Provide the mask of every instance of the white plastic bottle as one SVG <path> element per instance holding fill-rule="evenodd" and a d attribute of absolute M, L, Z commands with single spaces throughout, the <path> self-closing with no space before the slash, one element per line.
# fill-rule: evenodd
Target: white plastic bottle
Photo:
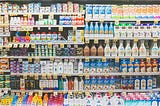
<path fill-rule="evenodd" d="M 78 91 L 78 77 L 75 77 L 74 80 L 74 90 Z"/>
<path fill-rule="evenodd" d="M 159 52 L 157 44 L 157 41 L 155 41 L 151 51 L 151 56 L 158 56 L 158 52 Z"/>
<path fill-rule="evenodd" d="M 61 59 L 60 62 L 58 64 L 58 72 L 59 74 L 63 74 L 63 63 Z"/>
<path fill-rule="evenodd" d="M 124 51 L 123 40 L 121 40 L 120 43 L 118 50 L 118 56 L 124 56 Z"/>
<path fill-rule="evenodd" d="M 63 81 L 64 85 L 64 90 L 67 91 L 68 89 L 68 79 L 66 77 Z"/>
<path fill-rule="evenodd" d="M 104 55 L 106 56 L 110 56 L 111 49 L 110 48 L 109 43 L 109 39 L 106 43 L 106 45 L 104 49 Z"/>
<path fill-rule="evenodd" d="M 80 77 L 80 79 L 78 83 L 78 88 L 80 91 L 85 89 L 83 89 L 84 82 L 82 77 Z"/>
<path fill-rule="evenodd" d="M 97 21 L 95 24 L 94 30 L 94 34 L 99 34 L 99 30 L 98 23 Z"/>
<path fill-rule="evenodd" d="M 81 74 L 83 73 L 83 64 L 82 59 L 80 59 L 78 65 L 78 73 Z"/>
<path fill-rule="evenodd" d="M 144 40 L 141 40 L 141 45 L 139 49 L 139 55 L 142 56 L 146 56 L 147 52 L 146 54 L 146 49 L 144 45 Z"/>
<path fill-rule="evenodd" d="M 68 60 L 65 59 L 63 65 L 64 73 L 67 74 L 68 72 Z"/>
<path fill-rule="evenodd" d="M 54 74 L 58 74 L 58 64 L 56 59 L 53 65 L 53 72 Z"/>
<path fill-rule="evenodd" d="M 72 60 L 69 60 L 68 67 L 68 72 L 69 70 L 68 74 L 73 74 L 73 64 Z"/>
<path fill-rule="evenodd" d="M 137 41 L 134 41 L 134 44 L 132 48 L 132 56 L 138 56 L 138 52 Z"/>
<path fill-rule="evenodd" d="M 125 50 L 125 56 L 131 56 L 131 50 L 132 52 L 130 44 L 130 40 L 127 40 L 127 44 Z"/>
<path fill-rule="evenodd" d="M 117 49 L 116 42 L 114 42 L 111 48 L 111 56 L 117 56 Z"/>

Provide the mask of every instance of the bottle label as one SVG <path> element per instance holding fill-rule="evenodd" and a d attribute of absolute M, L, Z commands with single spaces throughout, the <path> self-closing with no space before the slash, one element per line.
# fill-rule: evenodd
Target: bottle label
<path fill-rule="evenodd" d="M 133 64 L 128 64 L 128 72 L 133 72 Z"/>
<path fill-rule="evenodd" d="M 135 86 L 134 88 L 136 89 L 140 89 L 140 81 L 141 80 L 137 79 L 135 81 L 134 87 Z"/>
<path fill-rule="evenodd" d="M 141 81 L 141 89 L 146 89 L 146 81 L 147 80 L 143 79 Z"/>
<path fill-rule="evenodd" d="M 127 64 L 125 63 L 123 64 L 122 65 L 122 72 L 127 72 Z"/>

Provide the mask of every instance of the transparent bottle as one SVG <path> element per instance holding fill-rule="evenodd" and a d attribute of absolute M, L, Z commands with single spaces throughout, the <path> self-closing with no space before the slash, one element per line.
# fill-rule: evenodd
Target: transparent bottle
<path fill-rule="evenodd" d="M 124 51 L 123 40 L 121 40 L 120 43 L 118 50 L 118 56 L 124 56 Z"/>

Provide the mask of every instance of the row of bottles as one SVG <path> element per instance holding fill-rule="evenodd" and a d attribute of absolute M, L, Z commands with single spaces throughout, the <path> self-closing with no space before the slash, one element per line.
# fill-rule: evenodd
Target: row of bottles
<path fill-rule="evenodd" d="M 155 76 L 144 76 L 130 77 L 122 76 L 124 77 L 112 76 L 109 77 L 105 76 L 90 76 L 83 78 L 85 77 L 70 77 L 62 76 L 64 77 L 51 76 L 45 77 L 47 76 L 38 77 L 37 75 L 37 78 L 29 76 L 25 78 L 12 76 L 11 79 L 11 89 L 14 90 L 14 89 L 19 90 L 40 90 L 38 89 L 45 90 L 62 90 L 66 91 L 71 90 L 79 91 L 86 90 L 107 90 L 120 89 L 124 89 L 147 90 L 155 88 L 158 88 L 156 87 L 160 85 L 157 84 L 157 77 Z"/>
<path fill-rule="evenodd" d="M 59 93 L 55 92 L 52 94 L 47 93 L 43 94 L 31 93 L 21 94 L 15 93 L 17 94 L 8 95 L 10 94 L 2 95 L 2 99 L 0 105 L 10 105 L 14 106 L 21 105 L 28 105 L 37 106 L 35 105 L 42 106 L 130 106 L 128 105 L 135 106 L 159 106 L 160 102 L 159 103 L 160 95 L 157 93 L 125 93 L 127 94 L 119 93 L 97 93 L 80 93 L 82 92 L 74 93 L 73 92 L 67 93 Z"/>
<path fill-rule="evenodd" d="M 132 43 L 128 40 L 124 43 L 123 39 L 122 41 L 121 39 L 118 44 L 120 45 L 118 47 L 117 44 L 115 41 L 112 43 L 112 46 L 109 45 L 111 45 L 109 41 L 106 41 L 106 45 L 104 48 L 101 43 L 99 44 L 98 49 L 94 43 L 90 48 L 88 45 L 85 46 L 84 51 L 84 56 L 150 56 L 148 55 L 153 56 L 159 56 L 160 54 L 160 47 L 158 47 L 157 41 L 155 41 L 151 43 L 150 44 L 154 45 L 151 47 L 149 47 L 149 42 L 147 41 L 141 40 L 141 41 L 137 43 L 137 41 L 132 42 Z M 125 48 L 124 45 L 124 44 L 126 44 Z M 131 48 L 131 44 L 133 45 Z"/>
<path fill-rule="evenodd" d="M 34 61 L 30 62 L 26 60 L 20 59 L 17 60 L 17 59 L 10 60 L 10 65 L 9 65 L 11 73 L 35 73 L 49 74 L 47 73 L 54 74 L 74 74 L 93 73 L 108 73 L 121 72 L 125 73 L 130 72 L 160 72 L 160 59 L 133 59 L 133 61 L 131 57 L 131 59 L 119 59 L 121 60 L 111 59 L 105 60 L 101 59 L 97 59 L 85 60 L 83 63 L 82 59 L 78 60 L 74 59 L 63 59 L 65 60 L 60 59 L 56 59 L 53 61 L 39 60 L 41 61 Z"/>

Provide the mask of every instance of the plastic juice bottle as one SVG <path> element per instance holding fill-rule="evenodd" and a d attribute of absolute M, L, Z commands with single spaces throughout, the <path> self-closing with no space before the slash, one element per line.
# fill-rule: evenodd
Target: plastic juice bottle
<path fill-rule="evenodd" d="M 74 90 L 78 91 L 78 78 L 76 76 L 74 79 Z"/>
<path fill-rule="evenodd" d="M 69 72 L 68 67 L 68 61 L 69 60 L 65 59 L 64 60 L 63 66 L 64 72 L 65 73 L 67 74 Z"/>
<path fill-rule="evenodd" d="M 139 55 L 142 56 L 146 56 L 147 52 L 146 54 L 146 49 L 144 45 L 144 40 L 141 40 L 141 45 L 139 49 Z"/>
<path fill-rule="evenodd" d="M 137 59 L 135 59 L 134 62 L 134 72 L 139 72 L 140 70 L 140 65 L 139 67 L 140 61 Z"/>
<path fill-rule="evenodd" d="M 49 106 L 53 106 L 53 95 L 51 94 L 49 98 L 48 105 Z"/>
<path fill-rule="evenodd" d="M 133 62 L 130 60 L 126 61 L 128 62 L 127 65 L 128 72 L 134 72 L 133 66 Z"/>
<path fill-rule="evenodd" d="M 152 71 L 154 72 L 158 72 L 158 61 L 155 59 L 153 59 L 152 62 Z"/>
<path fill-rule="evenodd" d="M 68 98 L 68 94 L 64 94 L 64 102 L 63 106 L 69 106 Z"/>
<path fill-rule="evenodd" d="M 94 34 L 99 34 L 99 29 L 98 22 L 95 23 Z"/>
<path fill-rule="evenodd" d="M 48 94 L 45 94 L 43 98 L 43 106 L 48 106 Z"/>
<path fill-rule="evenodd" d="M 121 40 L 120 43 L 120 45 L 118 49 L 118 56 L 124 56 L 124 51 L 123 40 Z"/>
<path fill-rule="evenodd" d="M 62 76 L 59 80 L 58 78 L 58 90 L 64 90 L 64 88 L 63 83 L 64 85 L 63 81 Z"/>
<path fill-rule="evenodd" d="M 104 56 L 104 50 L 101 44 L 100 44 L 98 48 L 98 56 Z"/>
<path fill-rule="evenodd" d="M 132 48 L 132 56 L 138 56 L 138 50 L 137 43 L 138 42 L 134 41 L 134 44 Z"/>
<path fill-rule="evenodd" d="M 73 61 L 71 60 L 69 60 L 68 66 L 68 70 L 69 72 L 67 73 L 72 74 L 73 72 L 74 66 L 73 65 Z"/>
<path fill-rule="evenodd" d="M 90 24 L 90 31 L 89 29 L 90 34 L 93 34 L 94 30 L 93 23 L 92 21 Z"/>
<path fill-rule="evenodd" d="M 82 58 L 81 60 L 80 58 L 78 65 L 78 73 L 81 74 L 83 73 L 83 68 L 84 70 L 83 65 Z"/>
<path fill-rule="evenodd" d="M 104 34 L 104 27 L 102 21 L 100 24 L 100 34 Z"/>
<path fill-rule="evenodd" d="M 146 65 L 144 59 L 141 59 L 140 64 L 140 72 L 146 72 L 145 65 Z"/>
<path fill-rule="evenodd" d="M 82 77 L 80 77 L 80 79 L 78 83 L 79 89 L 77 90 L 84 90 L 83 85 L 84 87 L 84 82 Z"/>
<path fill-rule="evenodd" d="M 85 34 L 89 34 L 89 29 L 88 22 L 86 22 L 85 29 Z"/>
<path fill-rule="evenodd" d="M 74 90 L 74 83 L 72 78 L 70 78 L 68 84 L 69 82 L 68 86 L 68 90 Z"/>
<path fill-rule="evenodd" d="M 106 43 L 106 45 L 104 49 L 104 55 L 106 56 L 110 56 L 111 49 L 110 48 L 109 43 L 109 39 Z"/>
<path fill-rule="evenodd" d="M 114 33 L 114 29 L 113 24 L 111 21 L 109 28 L 109 34 L 113 34 Z"/>
<path fill-rule="evenodd" d="M 109 29 L 107 21 L 105 24 L 104 33 L 105 34 L 109 34 Z"/>
<path fill-rule="evenodd" d="M 116 42 L 113 42 L 113 44 L 111 48 L 111 56 L 117 56 L 117 49 Z"/>
<path fill-rule="evenodd" d="M 58 64 L 58 74 L 62 74 L 64 70 L 63 71 L 64 66 L 63 68 L 63 63 L 61 59 L 60 62 Z"/>
<path fill-rule="evenodd" d="M 158 56 L 158 50 L 157 41 L 154 41 L 154 44 L 151 51 L 151 56 Z"/>
<path fill-rule="evenodd" d="M 130 44 L 130 40 L 127 40 L 127 44 L 125 50 L 125 56 L 131 56 L 131 52 L 132 50 Z"/>
<path fill-rule="evenodd" d="M 84 56 L 89 56 L 90 54 L 90 50 L 87 44 L 84 49 Z"/>
<path fill-rule="evenodd" d="M 91 48 L 91 56 L 96 56 L 97 54 L 97 50 L 94 44 Z"/>
<path fill-rule="evenodd" d="M 64 90 L 68 90 L 68 79 L 66 78 L 64 78 L 63 81 Z"/>

